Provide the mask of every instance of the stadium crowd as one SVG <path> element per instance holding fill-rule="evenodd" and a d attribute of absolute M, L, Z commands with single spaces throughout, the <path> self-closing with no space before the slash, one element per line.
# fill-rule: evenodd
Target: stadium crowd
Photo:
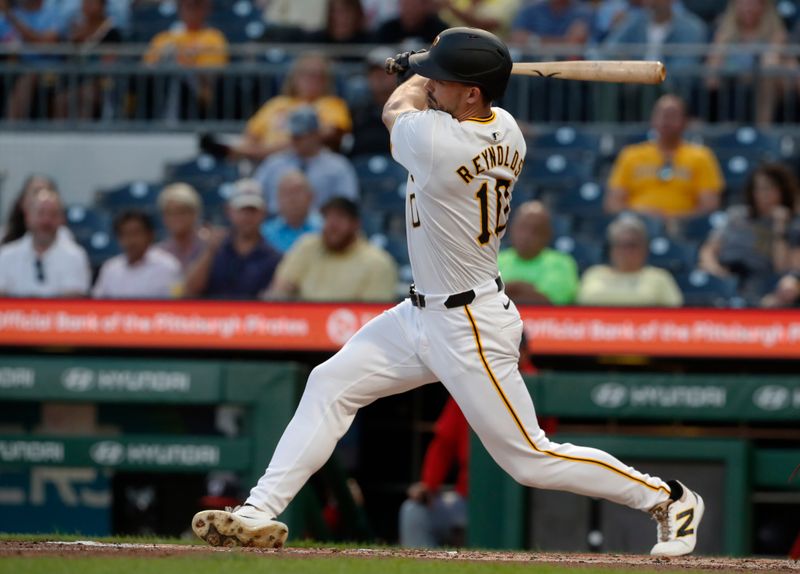
<path fill-rule="evenodd" d="M 193 71 L 176 79 L 164 111 L 179 119 L 190 108 L 197 118 L 212 117 L 219 100 L 219 70 L 232 59 L 229 45 L 249 41 L 314 44 L 288 63 L 282 89 L 242 123 L 241 135 L 205 133 L 198 138 L 201 155 L 172 171 L 152 194 L 128 183 L 99 195 L 96 205 L 63 205 L 54 174 L 29 177 L 5 226 L 0 251 L 0 294 L 7 296 L 130 298 L 188 297 L 390 301 L 400 297 L 410 275 L 404 241 L 402 186 L 405 176 L 389 155 L 389 140 L 379 114 L 396 80 L 383 72 L 383 61 L 396 51 L 371 45 L 424 46 L 449 25 L 473 25 L 492 30 L 522 51 L 552 44 L 594 48 L 611 57 L 623 45 L 646 45 L 645 59 L 663 59 L 670 70 L 701 64 L 693 54 L 664 50 L 674 44 L 709 44 L 704 87 L 716 95 L 718 120 L 757 123 L 733 132 L 733 143 L 702 141 L 702 125 L 692 121 L 694 102 L 669 93 L 653 101 L 650 132 L 614 145 L 614 152 L 600 160 L 599 140 L 570 127 L 550 132 L 528 124 L 529 156 L 515 192 L 515 210 L 499 263 L 509 294 L 521 303 L 668 306 L 687 304 L 788 306 L 800 303 L 800 227 L 794 157 L 780 154 L 768 126 L 779 121 L 778 102 L 786 77 L 769 77 L 751 85 L 752 114 L 725 116 L 730 71 L 797 65 L 780 48 L 800 39 L 796 4 L 769 0 L 690 1 L 686 0 L 437 0 L 215 0 L 0 0 L 0 44 L 6 57 L 27 66 L 0 90 L 5 120 L 76 117 L 90 121 L 100 118 L 110 79 L 91 74 L 66 87 L 53 82 L 46 69 L 68 57 L 25 49 L 66 43 L 85 48 L 82 57 L 113 65 L 115 54 L 92 55 L 91 49 L 101 44 L 148 43 L 141 60 L 144 66 L 176 65 Z M 343 92 L 336 70 L 342 64 L 357 65 L 364 88 L 357 96 Z M 318 50 L 324 45 L 365 45 L 364 58 Z M 746 46 L 760 47 L 755 63 Z M 49 104 L 37 96 L 48 86 Z M 736 83 L 752 81 L 744 72 Z"/>

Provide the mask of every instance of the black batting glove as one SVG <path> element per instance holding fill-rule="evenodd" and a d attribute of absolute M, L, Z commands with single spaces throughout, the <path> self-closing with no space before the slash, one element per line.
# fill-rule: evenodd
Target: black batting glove
<path fill-rule="evenodd" d="M 390 74 L 396 74 L 398 77 L 398 84 L 402 83 L 408 79 L 413 73 L 410 68 L 409 60 L 410 56 L 414 54 L 426 52 L 427 50 L 424 49 L 416 51 L 409 51 L 397 54 L 394 58 L 388 58 L 385 65 L 386 72 Z"/>

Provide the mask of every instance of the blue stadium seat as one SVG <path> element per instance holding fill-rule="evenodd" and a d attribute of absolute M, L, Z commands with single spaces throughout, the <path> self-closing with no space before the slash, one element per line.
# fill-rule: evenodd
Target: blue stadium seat
<path fill-rule="evenodd" d="M 170 28 L 176 21 L 178 17 L 176 2 L 168 1 L 156 4 L 150 3 L 138 4 L 132 9 L 131 16 L 131 20 L 132 40 L 136 42 L 147 43 L 157 34 Z"/>
<path fill-rule="evenodd" d="M 684 296 L 684 306 L 695 307 L 723 307 L 738 306 L 740 299 L 737 294 L 737 281 L 733 279 L 724 279 L 713 276 L 701 270 L 696 269 L 691 271 L 678 274 L 677 282 Z"/>
<path fill-rule="evenodd" d="M 783 155 L 781 139 L 775 135 L 761 131 L 751 126 L 742 126 L 733 131 L 717 135 L 709 135 L 704 138 L 705 143 L 717 152 L 729 155 L 736 153 L 740 153 L 744 155 L 754 156 L 764 159 L 769 158 L 778 159 Z"/>
<path fill-rule="evenodd" d="M 603 208 L 603 197 L 604 191 L 602 186 L 593 181 L 587 181 L 569 189 L 551 195 L 550 207 L 553 212 L 576 217 L 591 217 L 600 215 L 604 215 Z"/>
<path fill-rule="evenodd" d="M 582 272 L 590 266 L 598 264 L 602 262 L 602 248 L 600 242 L 590 243 L 576 241 L 576 239 L 570 236 L 556 237 L 552 243 L 553 248 L 563 253 L 571 255 L 576 262 L 580 272 Z"/>
<path fill-rule="evenodd" d="M 673 241 L 666 237 L 660 236 L 651 239 L 649 245 L 649 252 L 648 263 L 654 266 L 666 269 L 675 275 L 694 268 L 696 261 L 696 249 L 692 246 L 678 242 Z"/>
<path fill-rule="evenodd" d="M 185 182 L 196 188 L 199 193 L 214 193 L 222 184 L 236 181 L 239 176 L 238 167 L 232 163 L 218 160 L 207 154 L 202 154 L 188 161 L 169 164 L 165 167 L 164 178 L 166 182 Z"/>
<path fill-rule="evenodd" d="M 725 181 L 725 192 L 726 198 L 725 203 L 730 204 L 742 202 L 743 197 L 743 189 L 749 175 L 757 166 L 760 160 L 760 153 L 756 150 L 752 150 L 748 152 L 741 150 L 735 151 L 718 151 L 717 155 Z"/>
<path fill-rule="evenodd" d="M 112 223 L 111 218 L 108 213 L 100 209 L 88 206 L 78 205 L 69 205 L 65 210 L 66 220 L 66 224 L 77 242 L 83 244 L 88 241 L 95 232 L 102 231 L 110 234 L 112 229 Z"/>
<path fill-rule="evenodd" d="M 593 179 L 596 155 L 588 152 L 557 152 L 537 155 L 534 149 L 534 153 L 529 153 L 523 171 L 525 179 L 532 182 L 541 193 L 547 193 L 561 191 Z"/>
<path fill-rule="evenodd" d="M 398 264 L 398 266 L 404 266 L 409 264 L 409 259 L 407 242 L 405 236 L 401 234 L 388 234 L 378 233 L 371 236 L 369 239 L 371 243 L 386 250 Z"/>
<path fill-rule="evenodd" d="M 546 150 L 551 152 L 555 152 L 561 150 L 576 150 L 592 152 L 596 154 L 600 152 L 600 136 L 588 133 L 578 130 L 571 126 L 562 126 L 550 132 L 535 136 L 530 143 L 529 152 L 534 151 Z"/>
<path fill-rule="evenodd" d="M 721 227 L 727 220 L 727 214 L 723 211 L 716 211 L 710 214 L 703 215 L 687 218 L 681 221 L 679 234 L 683 239 L 693 242 L 701 242 L 706 240 L 714 229 Z"/>
<path fill-rule="evenodd" d="M 371 205 L 373 200 L 379 202 L 386 200 L 393 204 L 395 196 L 400 201 L 404 196 L 404 187 L 408 177 L 407 171 L 389 155 L 379 154 L 368 154 L 352 157 L 352 162 L 358 178 L 363 200 Z"/>
<path fill-rule="evenodd" d="M 99 230 L 95 231 L 81 241 L 77 241 L 86 250 L 90 263 L 93 269 L 99 268 L 107 259 L 120 253 L 120 248 L 113 232 L 110 230 Z"/>
<path fill-rule="evenodd" d="M 135 181 L 110 189 L 99 192 L 97 201 L 97 205 L 114 213 L 130 208 L 137 208 L 150 213 L 155 213 L 156 209 L 156 203 L 158 195 L 162 189 L 162 185 L 158 183 L 150 183 L 142 181 Z"/>

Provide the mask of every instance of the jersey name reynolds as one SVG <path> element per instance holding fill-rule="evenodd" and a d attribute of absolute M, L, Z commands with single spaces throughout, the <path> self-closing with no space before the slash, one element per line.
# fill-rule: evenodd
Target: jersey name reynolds
<path fill-rule="evenodd" d="M 507 167 L 512 171 L 515 177 L 518 177 L 524 164 L 524 160 L 518 150 L 514 149 L 513 153 L 509 145 L 493 145 L 485 148 L 477 155 L 473 157 L 471 163 L 459 166 L 455 171 L 462 179 L 468 185 L 474 177 L 498 166 Z"/>

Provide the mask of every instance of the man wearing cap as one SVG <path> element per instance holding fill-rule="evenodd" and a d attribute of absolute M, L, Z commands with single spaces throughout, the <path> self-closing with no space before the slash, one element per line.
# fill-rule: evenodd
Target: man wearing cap
<path fill-rule="evenodd" d="M 385 251 L 369 243 L 360 233 L 360 219 L 358 205 L 347 198 L 337 197 L 328 201 L 322 208 L 324 222 L 322 232 L 303 235 L 285 256 L 278 268 L 266 298 L 275 299 L 295 298 L 303 300 L 332 301 L 391 301 L 395 299 L 397 276 L 396 264 Z"/>
<path fill-rule="evenodd" d="M 259 185 L 252 180 L 241 180 L 236 183 L 236 188 L 228 203 L 227 212 L 232 228 L 230 233 L 219 229 L 213 230 L 206 249 L 187 274 L 185 291 L 186 297 L 196 297 L 238 299 L 255 299 L 270 283 L 281 256 L 265 242 L 260 232 L 260 227 L 266 215 L 266 209 Z"/>
<path fill-rule="evenodd" d="M 314 192 L 313 210 L 317 210 L 332 197 L 346 197 L 357 202 L 359 196 L 357 176 L 350 162 L 342 155 L 331 151 L 324 146 L 317 113 L 311 106 L 304 106 L 293 112 L 289 119 L 288 126 L 291 137 L 291 144 L 288 150 L 272 155 L 259 166 L 253 176 L 260 184 L 270 213 L 276 213 L 279 209 L 277 188 L 283 174 L 290 169 L 300 170 L 306 175 Z"/>

